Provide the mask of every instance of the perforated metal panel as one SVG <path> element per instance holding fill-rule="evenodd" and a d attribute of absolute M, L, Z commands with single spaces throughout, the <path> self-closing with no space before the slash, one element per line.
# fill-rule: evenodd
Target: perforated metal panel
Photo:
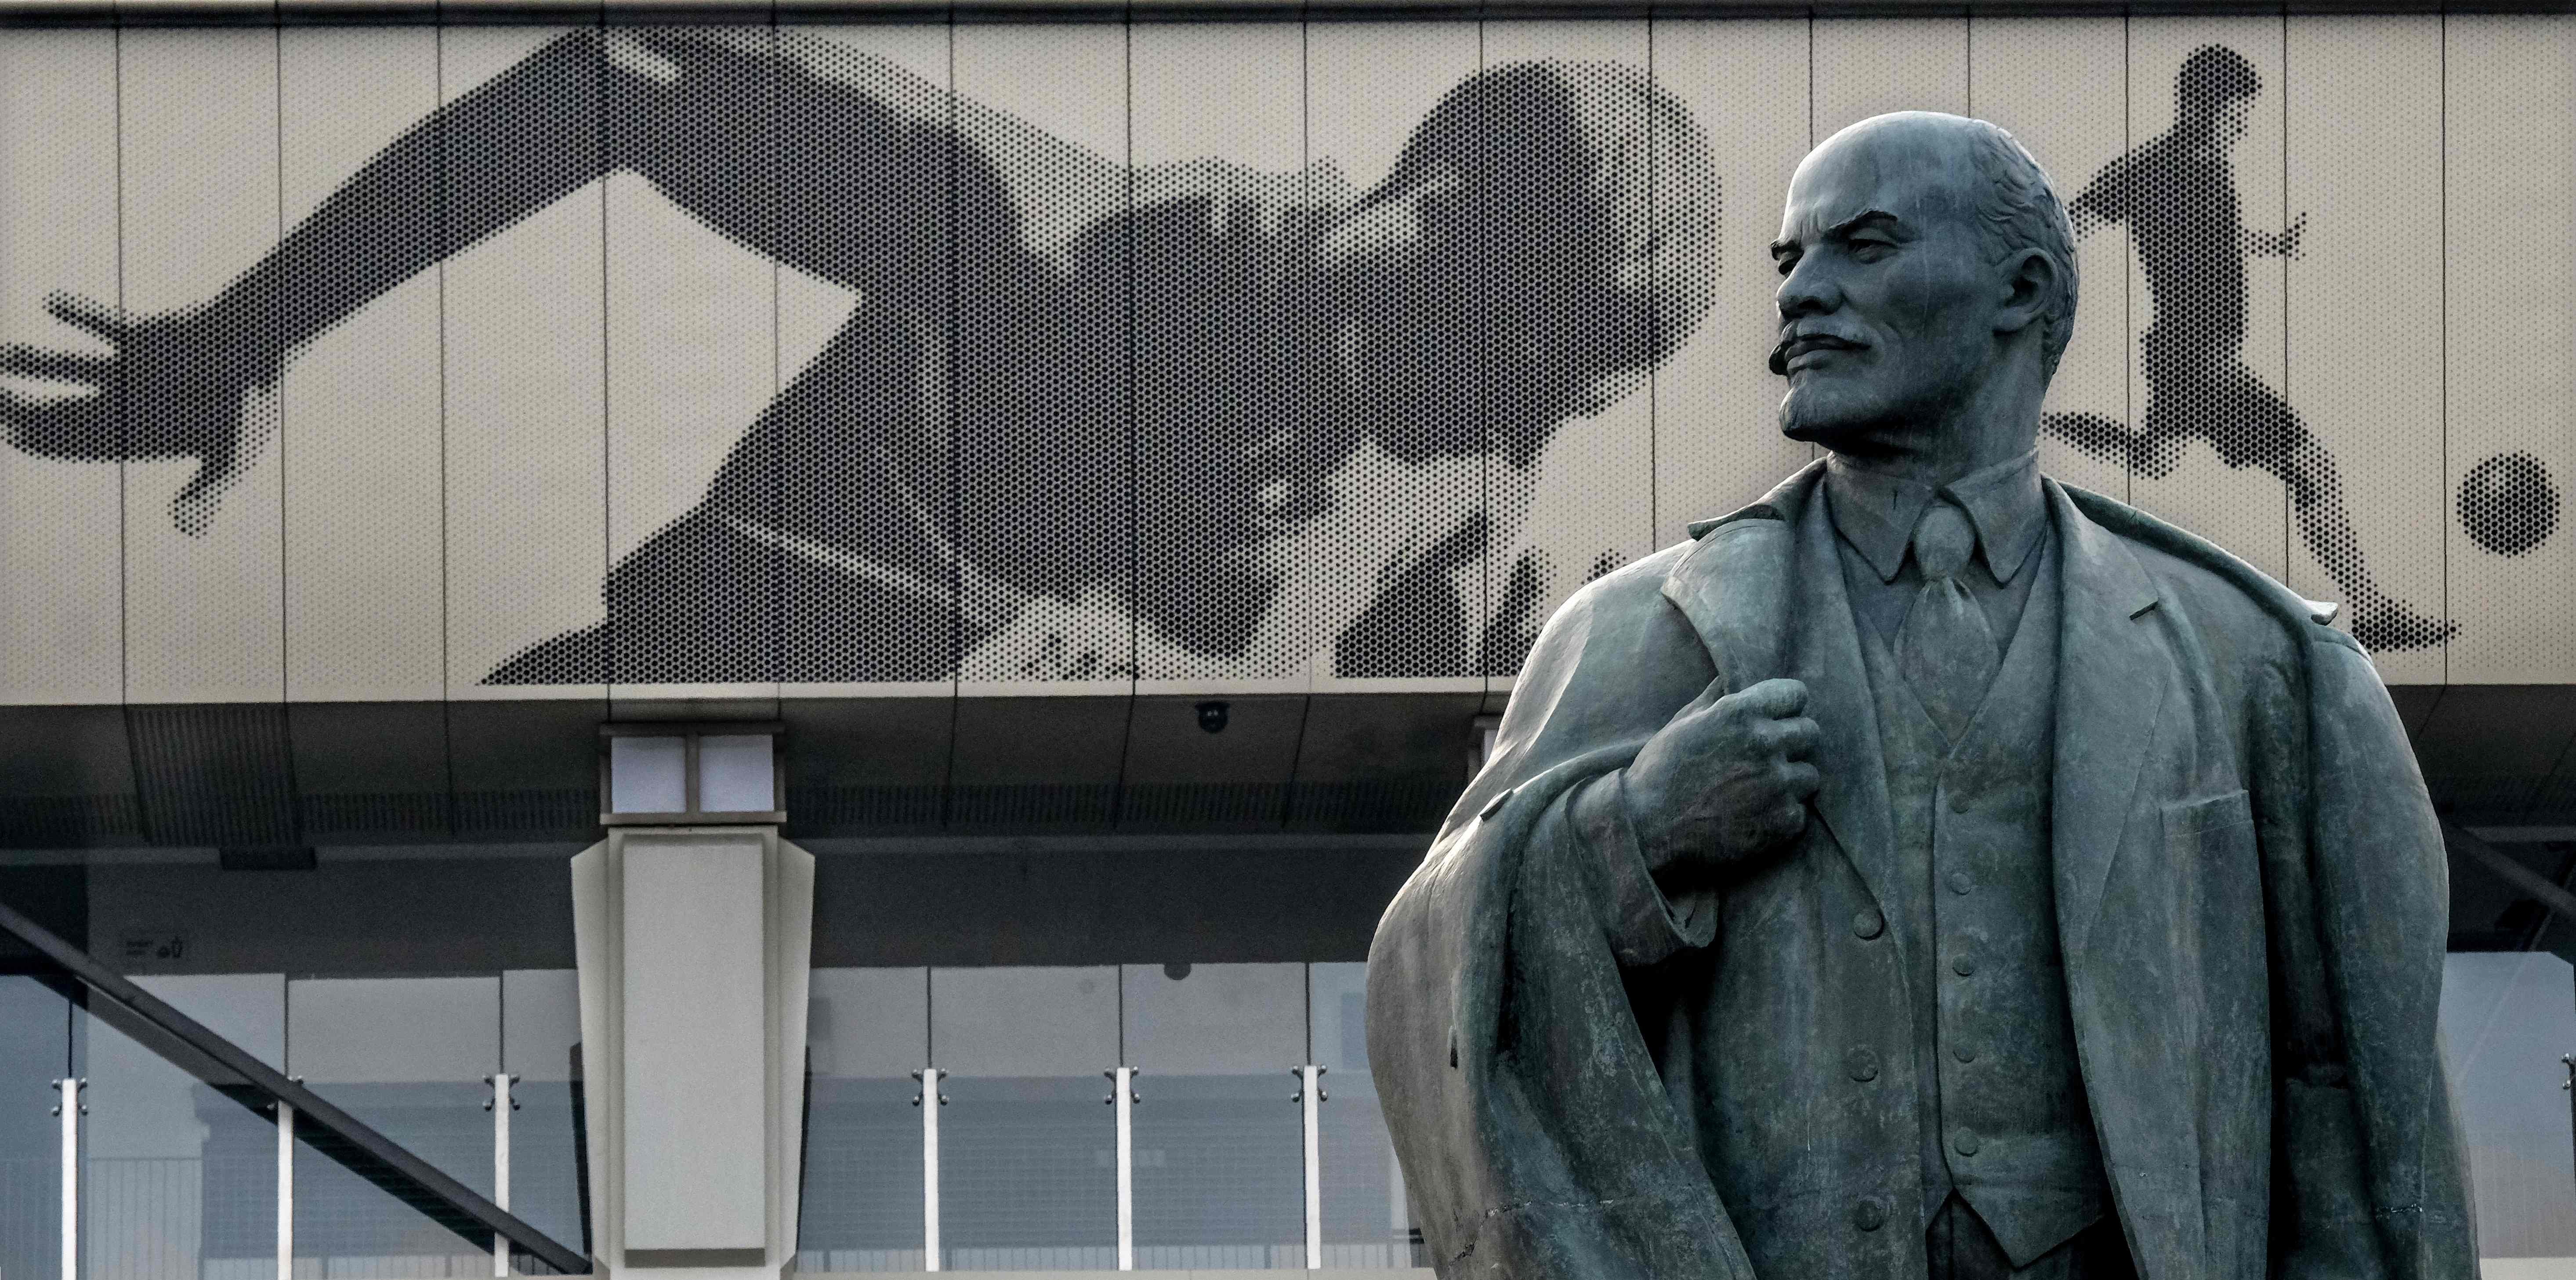
<path fill-rule="evenodd" d="M 2564 680 L 2576 666 L 2576 551 L 2566 530 L 2565 487 L 2576 468 L 2576 278 L 2568 228 L 2576 225 L 2576 175 L 2562 159 L 2576 154 L 2576 24 L 2568 18 L 2453 17 L 2447 20 L 2445 123 L 2445 521 L 2451 607 L 2462 628 L 2450 644 L 2450 679 L 2466 684 Z"/>
<path fill-rule="evenodd" d="M 1487 23 L 1484 80 L 1513 87 L 1493 137 L 1513 159 L 1514 183 L 1493 201 L 1487 234 L 1493 255 L 1489 496 L 1494 552 L 1488 559 L 1489 615 L 1478 647 L 1485 676 L 1514 676 L 1542 624 L 1576 588 L 1652 550 L 1655 406 L 1649 378 L 1660 353 L 1689 340 L 1709 306 L 1719 219 L 1714 170 L 1702 124 L 1652 80 L 1644 22 Z"/>
<path fill-rule="evenodd" d="M 0 44 L 0 194 L 0 317 L 0 341 L 87 353 L 44 387 L 12 387 L 50 400 L 80 396 L 108 374 L 98 362 L 109 349 L 62 322 L 47 309 L 56 290 L 114 305 L 118 298 L 116 36 L 108 31 L 16 31 Z M 84 411 L 67 411 L 12 438 L 18 447 L 0 451 L 0 597 L 0 700 L 13 704 L 116 702 L 123 686 L 123 575 L 120 503 L 123 424 L 112 402 Z"/>
<path fill-rule="evenodd" d="M 1329 176 L 1311 185 L 1305 167 L 1305 29 L 1298 24 L 1140 24 L 1131 30 L 1135 303 L 1137 615 L 1140 678 L 1241 691 L 1304 689 L 1314 648 L 1311 628 L 1271 625 L 1274 609 L 1297 610 L 1310 568 L 1284 555 L 1344 444 L 1328 323 L 1317 311 L 1318 246 L 1351 194 Z"/>
<path fill-rule="evenodd" d="M 445 264 L 446 470 L 449 688 L 452 698 L 605 696 L 606 656 L 598 638 L 607 555 L 604 324 L 604 258 L 599 47 L 594 33 L 566 29 L 453 27 L 441 30 L 444 175 L 450 257 Z"/>
<path fill-rule="evenodd" d="M 2284 470 L 2292 510 L 2287 582 L 2307 597 L 2344 602 L 2342 625 L 2365 643 L 2386 680 L 2441 684 L 2448 634 L 2443 549 L 2444 412 L 2441 343 L 2425 339 L 2443 309 L 2442 62 L 2440 20 L 2432 18 L 2295 19 L 2288 24 L 2288 207 L 2303 236 L 2289 265 L 2288 342 L 2284 395 L 2304 433 L 2292 435 Z"/>
<path fill-rule="evenodd" d="M 781 594 L 780 679 L 803 694 L 920 694 L 947 689 L 956 664 L 956 522 L 950 352 L 955 342 L 952 201 L 959 157 L 951 132 L 949 28 L 907 26 L 787 27 L 777 33 L 783 66 L 778 130 L 777 365 L 784 387 L 720 471 L 707 505 L 746 521 L 774 499 Z"/>
<path fill-rule="evenodd" d="M 2288 408 L 2279 395 L 2284 357 L 2285 260 L 2276 252 L 2256 252 L 2260 237 L 2284 232 L 2282 26 L 2278 18 L 2134 20 L 2130 23 L 2130 159 L 2095 187 L 2114 188 L 2135 245 L 2131 324 L 2137 352 L 2131 393 L 2144 435 L 2132 457 L 2132 499 L 2138 506 L 2221 544 L 2276 578 L 2285 572 L 2289 497 L 2263 459 L 2282 456 L 2294 429 Z M 2242 110 L 2244 133 L 2234 136 L 2230 112 Z"/>
<path fill-rule="evenodd" d="M 1340 273 L 1323 292 L 1344 374 L 1364 390 L 1350 414 L 1351 454 L 1330 476 L 1330 511 L 1309 525 L 1299 544 L 1316 589 L 1305 608 L 1315 611 L 1319 689 L 1386 688 L 1385 680 L 1430 681 L 1401 687 L 1483 690 L 1475 648 L 1487 611 L 1486 554 L 1490 539 L 1482 442 L 1486 388 L 1482 310 L 1492 282 L 1453 260 L 1392 283 L 1364 270 Z M 1336 169 L 1354 189 L 1388 199 L 1419 188 L 1418 177 L 1473 163 L 1478 134 L 1456 128 L 1458 109 L 1432 128 L 1434 113 L 1477 76 L 1479 32 L 1473 24 L 1310 25 L 1307 39 L 1309 152 L 1320 173 Z M 1472 257 L 1482 244 L 1462 200 L 1436 220 L 1449 258 Z"/>
<path fill-rule="evenodd" d="M 725 479 L 719 501 L 707 501 L 729 456 L 775 444 L 744 434 L 777 394 L 775 253 L 781 238 L 780 84 L 770 27 L 609 27 L 602 69 L 606 178 L 607 506 L 611 567 L 604 592 L 611 697 L 774 695 L 779 667 L 779 543 L 746 531 L 778 527 L 777 486 Z"/>
<path fill-rule="evenodd" d="M 960 26 L 954 35 L 959 150 L 956 182 L 957 338 L 951 386 L 957 418 L 955 461 L 960 523 L 961 687 L 970 691 L 1126 692 L 1135 673 L 1132 621 L 1134 413 L 1131 183 L 1128 170 L 1127 31 L 1122 26 Z"/>
<path fill-rule="evenodd" d="M 1704 191 L 1683 191 L 1681 171 L 1658 167 L 1658 201 L 1713 200 L 1719 207 L 1720 243 L 1705 250 L 1698 263 L 1713 291 L 1707 316 L 1654 373 L 1655 543 L 1681 541 L 1690 521 L 1724 514 L 1756 499 L 1812 457 L 1809 447 L 1779 434 L 1777 411 L 1785 383 L 1766 369 L 1767 354 L 1778 340 L 1777 285 L 1767 245 L 1779 234 L 1788 181 L 1809 148 L 1809 22 L 1660 21 L 1653 27 L 1653 70 L 1657 86 L 1684 106 L 1711 147 L 1716 172 Z"/>
<path fill-rule="evenodd" d="M 1969 107 L 1972 115 L 2007 128 L 2043 164 L 2064 200 L 2075 201 L 2096 165 L 2126 151 L 2125 23 L 2118 19 L 1978 19 L 1971 22 Z M 2128 400 L 2130 356 L 2126 320 L 2129 243 L 2125 226 L 2090 219 L 2078 225 L 2078 301 L 2073 334 L 2050 386 L 2040 444 L 2042 473 L 2123 500 L 2128 496 L 2128 450 L 2120 442 L 2135 417 Z"/>
<path fill-rule="evenodd" d="M 1967 112 L 1969 28 L 1964 18 L 1932 19 L 1838 19 L 1813 22 L 1813 138 L 1820 144 L 1850 124 L 1887 112 L 1922 109 L 1960 114 Z"/>
<path fill-rule="evenodd" d="M 135 701 L 276 701 L 283 697 L 281 475 L 276 456 L 279 416 L 272 376 L 280 350 L 275 294 L 252 288 L 183 323 L 168 316 L 159 351 L 124 370 L 125 486 L 127 697 Z M 273 29 L 125 31 L 120 41 L 123 308 L 130 315 L 162 317 L 215 300 L 275 243 L 279 234 L 278 37 Z"/>
<path fill-rule="evenodd" d="M 287 369 L 279 391 L 284 417 L 298 428 L 282 439 L 277 456 L 283 493 L 287 695 L 291 700 L 433 700 L 444 693 L 441 470 L 440 270 L 415 273 L 302 347 Z M 438 30 L 413 29 L 286 28 L 279 33 L 281 193 L 285 225 L 294 229 L 328 206 L 324 220 L 361 208 L 370 220 L 364 248 L 417 263 L 435 261 L 443 227 L 436 152 L 415 138 L 391 160 L 406 178 L 403 198 L 374 202 L 349 180 L 438 106 Z M 289 238 L 277 252 L 293 279 L 342 282 L 362 273 L 359 245 L 327 233 Z M 308 286 L 282 307 L 281 325 L 292 333 L 304 313 L 297 300 L 319 302 L 330 290 Z"/>

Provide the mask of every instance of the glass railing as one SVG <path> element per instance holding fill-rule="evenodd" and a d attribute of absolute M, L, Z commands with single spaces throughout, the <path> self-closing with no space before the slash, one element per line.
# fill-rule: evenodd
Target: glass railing
<path fill-rule="evenodd" d="M 587 1256 L 510 1211 L 500 1156 L 553 1227 L 579 1226 L 573 1150 L 579 1111 L 567 1079 L 573 1028 L 570 976 L 512 975 L 542 1013 L 550 989 L 561 1017 L 504 1023 L 501 977 L 291 981 L 276 973 L 124 978 L 3 905 L 0 926 L 43 957 L 44 979 L 0 975 L 0 1278 L 35 1280 L 260 1280 L 360 1276 L 394 1280 L 519 1272 L 588 1273 Z M 509 1089 L 518 1109 L 486 1106 L 511 1080 L 504 1045 L 532 1054 L 532 1082 Z M 540 1114 L 525 1144 L 502 1145 L 531 1100 Z"/>
<path fill-rule="evenodd" d="M 1172 964 L 1107 967 L 817 969 L 812 984 L 812 1074 L 799 1240 L 800 1271 L 1392 1269 L 1426 1266 L 1368 1070 L 1362 964 Z"/>

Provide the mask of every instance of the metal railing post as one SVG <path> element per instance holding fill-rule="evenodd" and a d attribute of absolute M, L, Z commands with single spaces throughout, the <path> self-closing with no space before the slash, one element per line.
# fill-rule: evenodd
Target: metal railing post
<path fill-rule="evenodd" d="M 1109 1099 L 1115 1111 L 1116 1210 L 1117 1218 L 1117 1270 L 1134 1271 L 1133 1106 L 1137 1100 L 1132 1088 L 1137 1068 L 1120 1066 L 1107 1073 L 1113 1081 L 1113 1092 Z"/>
<path fill-rule="evenodd" d="M 277 1105 L 276 1147 L 276 1280 L 293 1280 L 292 1271 L 294 1243 L 294 1188 L 293 1165 L 296 1110 L 292 1105 L 280 1101 Z"/>
<path fill-rule="evenodd" d="M 494 1115 L 494 1204 L 505 1211 L 511 1206 L 511 1116 L 517 1105 L 511 1097 L 511 1087 L 514 1077 L 505 1073 L 497 1073 L 490 1078 L 494 1091 L 494 1097 L 487 1105 Z M 507 1277 L 510 1273 L 510 1252 L 508 1239 L 496 1232 L 493 1237 L 493 1277 Z"/>
<path fill-rule="evenodd" d="M 950 1101 L 939 1089 L 938 1082 L 949 1073 L 932 1067 L 911 1073 L 923 1085 L 913 1101 L 923 1112 L 922 1132 L 924 1181 L 924 1271 L 941 1271 L 940 1168 L 939 1109 Z"/>
<path fill-rule="evenodd" d="M 79 1191 L 80 1171 L 79 1122 L 86 1108 L 80 1097 L 87 1084 L 85 1079 L 65 1078 L 51 1082 L 59 1094 L 54 1113 L 59 1119 L 60 1147 L 60 1280 L 78 1280 L 79 1260 Z"/>
<path fill-rule="evenodd" d="M 1292 1073 L 1299 1077 L 1301 1086 L 1294 1098 L 1301 1104 L 1304 1189 L 1304 1215 L 1305 1265 L 1308 1270 L 1321 1270 L 1322 1226 L 1320 1172 L 1320 1104 L 1327 1099 L 1321 1088 L 1320 1078 L 1326 1068 L 1312 1063 L 1293 1069 Z"/>

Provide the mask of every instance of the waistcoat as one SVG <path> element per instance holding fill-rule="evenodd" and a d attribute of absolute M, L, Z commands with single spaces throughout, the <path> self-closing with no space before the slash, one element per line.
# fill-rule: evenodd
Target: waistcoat
<path fill-rule="evenodd" d="M 2058 555 L 2053 532 L 2032 565 L 2038 576 L 1987 696 L 1959 742 L 1948 743 L 1904 677 L 1884 636 L 1856 617 L 1882 739 L 1899 876 L 1889 914 L 1903 929 L 1916 1037 L 1926 1221 L 1953 1190 L 1982 1218 L 2017 1266 L 2023 1266 L 2100 1218 L 2108 1206 L 2107 1184 L 2078 1065 L 2055 914 L 2050 812 L 2059 621 Z"/>

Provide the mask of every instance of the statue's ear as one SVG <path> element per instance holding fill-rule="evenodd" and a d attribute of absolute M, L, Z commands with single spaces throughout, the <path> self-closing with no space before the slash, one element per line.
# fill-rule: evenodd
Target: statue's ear
<path fill-rule="evenodd" d="M 2045 252 L 2034 246 L 2019 251 L 2006 265 L 2007 274 L 2003 282 L 2004 301 L 1994 321 L 1997 333 L 2018 332 L 2046 319 L 2051 308 L 2062 294 L 2059 265 Z"/>

